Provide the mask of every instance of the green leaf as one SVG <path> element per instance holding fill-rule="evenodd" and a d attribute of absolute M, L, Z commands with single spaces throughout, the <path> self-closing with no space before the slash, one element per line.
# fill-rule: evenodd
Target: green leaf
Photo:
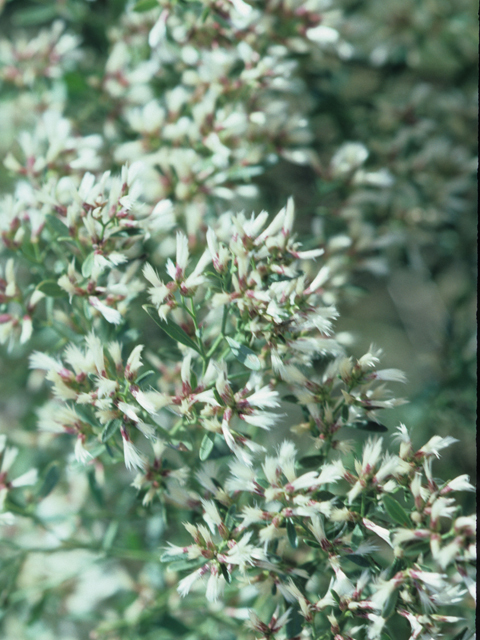
<path fill-rule="evenodd" d="M 289 394 L 282 397 L 282 401 L 287 402 L 294 404 L 298 404 L 298 399 L 295 395 L 291 394 Z"/>
<path fill-rule="evenodd" d="M 204 558 L 195 561 L 189 560 L 183 560 L 171 562 L 169 565 L 169 570 L 173 571 L 178 572 L 186 570 L 192 571 L 198 568 L 205 563 L 205 559 Z"/>
<path fill-rule="evenodd" d="M 172 553 L 164 552 L 160 557 L 160 562 L 165 563 L 171 563 L 175 561 L 184 561 L 186 557 L 186 553 L 170 554 Z"/>
<path fill-rule="evenodd" d="M 359 421 L 352 424 L 346 425 L 356 429 L 361 430 L 378 433 L 384 432 L 388 431 L 387 427 L 381 424 L 371 420 L 362 420 L 364 421 Z"/>
<path fill-rule="evenodd" d="M 109 421 L 105 426 L 101 434 L 100 439 L 102 443 L 106 443 L 116 432 L 120 427 L 123 422 L 119 419 L 115 419 Z"/>
<path fill-rule="evenodd" d="M 383 503 L 386 511 L 395 523 L 407 528 L 412 525 L 411 521 L 407 513 L 403 508 L 394 498 L 389 495 L 383 495 Z"/>
<path fill-rule="evenodd" d="M 38 492 L 38 498 L 43 499 L 47 497 L 51 492 L 54 488 L 58 482 L 60 478 L 60 468 L 58 462 L 52 462 L 47 468 L 42 484 Z"/>
<path fill-rule="evenodd" d="M 189 628 L 182 622 L 176 618 L 168 614 L 164 614 L 156 624 L 160 627 L 172 632 L 176 637 L 185 635 L 193 631 Z"/>
<path fill-rule="evenodd" d="M 143 373 L 136 379 L 135 384 L 137 384 L 137 385 L 144 381 L 151 376 L 155 374 L 155 371 L 151 370 L 150 370 Z"/>
<path fill-rule="evenodd" d="M 157 0 L 140 0 L 134 5 L 133 10 L 137 12 L 144 12 L 149 11 L 155 8 L 158 8 L 159 4 Z"/>
<path fill-rule="evenodd" d="M 11 21 L 18 27 L 35 26 L 49 22 L 58 17 L 58 12 L 56 4 L 46 6 L 23 8 L 15 14 Z"/>
<path fill-rule="evenodd" d="M 77 414 L 81 419 L 84 422 L 95 428 L 99 426 L 95 419 L 89 412 L 86 406 L 78 405 L 80 404 L 75 404 L 74 409 Z"/>
<path fill-rule="evenodd" d="M 286 625 L 286 634 L 287 638 L 294 638 L 301 634 L 303 626 L 303 618 L 300 612 L 299 605 L 296 603 L 292 605 L 290 612 L 290 617 Z"/>
<path fill-rule="evenodd" d="M 468 636 L 466 635 L 469 629 L 468 627 L 464 627 L 452 640 L 464 640 L 473 639 L 474 635 L 474 633 L 472 629 L 471 631 L 471 635 Z"/>
<path fill-rule="evenodd" d="M 198 353 L 200 353 L 199 347 L 189 335 L 179 326 L 171 320 L 167 322 L 161 321 L 153 305 L 143 305 L 143 308 L 155 323 L 174 340 L 188 347 L 193 349 Z"/>
<path fill-rule="evenodd" d="M 398 598 L 398 590 L 395 590 L 387 599 L 383 605 L 382 614 L 381 614 L 384 619 L 387 619 L 394 613 L 396 606 Z"/>
<path fill-rule="evenodd" d="M 290 544 L 293 548 L 297 548 L 298 546 L 298 539 L 297 534 L 294 523 L 290 520 L 288 519 L 286 523 L 287 534 Z"/>
<path fill-rule="evenodd" d="M 418 558 L 419 555 L 428 552 L 429 548 L 428 541 L 422 540 L 415 540 L 410 542 L 403 547 L 403 556 L 407 558 Z"/>
<path fill-rule="evenodd" d="M 299 461 L 300 465 L 305 466 L 318 466 L 325 461 L 325 456 L 322 454 L 315 454 L 313 455 L 305 456 L 300 459 Z"/>
<path fill-rule="evenodd" d="M 205 434 L 203 438 L 200 446 L 199 455 L 200 460 L 203 461 L 207 460 L 214 447 L 214 442 L 209 434 Z"/>
<path fill-rule="evenodd" d="M 68 293 L 58 285 L 56 281 L 52 280 L 43 280 L 37 287 L 37 289 L 49 297 L 67 297 Z"/>
<path fill-rule="evenodd" d="M 57 217 L 51 214 L 48 214 L 45 216 L 47 225 L 50 229 L 56 232 L 59 236 L 63 236 L 68 235 L 69 231 L 67 226 Z"/>
<path fill-rule="evenodd" d="M 108 527 L 106 532 L 102 543 L 102 547 L 104 550 L 108 550 L 111 548 L 119 528 L 119 521 L 111 521 Z"/>
<path fill-rule="evenodd" d="M 365 568 L 369 568 L 371 567 L 371 563 L 369 561 L 366 557 L 355 554 L 349 554 L 346 556 L 346 560 L 347 559 L 359 566 Z"/>
<path fill-rule="evenodd" d="M 229 508 L 225 517 L 225 525 L 229 530 L 233 528 L 235 525 L 236 509 L 236 505 L 234 504 Z"/>
<path fill-rule="evenodd" d="M 220 563 L 220 569 L 224 578 L 227 583 L 227 584 L 231 584 L 232 580 L 232 576 L 231 575 L 224 564 Z"/>
<path fill-rule="evenodd" d="M 308 546 L 314 548 L 319 548 L 321 547 L 320 543 L 316 540 L 312 539 L 303 539 L 303 542 Z"/>
<path fill-rule="evenodd" d="M 83 262 L 81 269 L 81 272 L 84 278 L 89 278 L 91 275 L 93 266 L 94 258 L 94 252 L 91 252 L 86 258 Z"/>
<path fill-rule="evenodd" d="M 89 487 L 92 494 L 95 500 L 101 508 L 104 504 L 104 500 L 102 492 L 96 480 L 95 473 L 94 469 L 90 469 L 87 475 Z"/>
<path fill-rule="evenodd" d="M 257 355 L 250 349 L 241 344 L 234 340 L 229 337 L 226 337 L 226 340 L 229 345 L 232 352 L 236 359 L 246 366 L 249 369 L 257 371 L 261 369 L 261 363 Z"/>

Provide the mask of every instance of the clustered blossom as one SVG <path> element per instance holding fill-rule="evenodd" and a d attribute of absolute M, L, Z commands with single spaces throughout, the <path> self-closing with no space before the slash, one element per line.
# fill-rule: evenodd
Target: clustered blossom
<path fill-rule="evenodd" d="M 255 186 L 236 184 L 262 172 L 265 163 L 273 164 L 280 155 L 298 164 L 319 164 L 315 154 L 308 146 L 312 136 L 308 126 L 307 111 L 300 98 L 303 83 L 297 71 L 296 53 L 321 57 L 323 50 L 333 50 L 340 54 L 348 48 L 337 31 L 338 16 L 328 2 L 276 2 L 263 8 L 246 2 L 208 2 L 201 9 L 193 4 L 179 11 L 175 3 L 162 0 L 155 11 L 125 16 L 121 29 L 112 30 L 113 47 L 106 65 L 102 88 L 109 98 L 113 114 L 109 127 L 116 160 L 122 162 L 143 159 L 150 167 L 160 169 L 157 197 L 173 197 L 183 205 L 177 212 L 183 213 L 189 234 L 197 232 L 207 196 L 229 201 L 236 197 L 247 197 L 256 193 Z M 127 142 L 118 141 L 119 122 L 128 128 L 132 138 Z M 144 49 L 147 36 L 149 48 Z"/>
<path fill-rule="evenodd" d="M 124 363 L 119 342 L 103 343 L 93 331 L 86 335 L 84 348 L 73 342 L 67 345 L 60 359 L 36 351 L 31 357 L 31 367 L 45 370 L 56 397 L 39 411 L 39 429 L 74 435 L 76 460 L 88 466 L 121 445 L 126 469 L 138 471 L 133 483 L 147 507 L 155 497 L 171 507 L 186 506 L 201 516 L 206 524 L 184 524 L 194 544 L 168 546 L 163 560 L 186 556 L 192 571 L 177 584 L 182 597 L 203 583 L 209 602 L 227 596 L 231 584 L 250 584 L 259 595 L 273 589 L 280 607 L 296 605 L 304 625 L 327 625 L 338 638 L 348 638 L 364 628 L 368 640 L 378 639 L 396 610 L 410 622 L 414 639 L 438 632 L 441 623 L 455 623 L 459 618 L 442 614 L 444 607 L 460 602 L 473 589 L 474 517 L 460 516 L 451 492 L 474 489 L 465 475 L 439 485 L 432 475 L 432 460 L 456 439 L 436 436 L 415 452 L 406 427 L 399 426 L 399 455 L 385 452 L 382 437 L 367 440 L 361 459 L 347 462 L 351 446 L 342 436 L 344 428 L 386 431 L 378 420 L 378 412 L 401 402 L 386 392 L 385 382 L 403 382 L 404 376 L 396 369 L 377 369 L 380 352 L 374 348 L 356 361 L 345 355 L 333 332 L 334 308 L 323 303 L 322 272 L 309 282 L 300 265 L 322 258 L 322 249 L 303 250 L 293 235 L 294 207 L 291 200 L 268 225 L 266 216 L 225 215 L 208 230 L 208 247 L 197 258 L 190 257 L 187 236 L 177 232 L 175 262 L 169 259 L 165 267 L 170 280 L 165 283 L 148 262 L 143 269 L 152 303 L 144 309 L 182 351 L 181 365 L 168 372 L 158 358 L 138 344 Z M 299 460 L 297 446 L 286 439 L 272 456 L 262 432 L 274 432 L 292 400 L 303 407 L 305 422 L 291 427 L 292 432 L 307 437 L 315 454 Z M 208 459 L 213 451 L 234 454 L 228 469 Z M 299 550 L 314 563 L 309 573 L 296 563 L 291 551 Z M 464 585 L 452 583 L 447 572 L 454 568 Z M 142 372 L 144 354 L 157 371 Z M 193 490 L 191 466 L 195 467 L 199 490 Z M 390 548 L 389 563 L 378 551 Z M 151 442 L 146 448 L 139 438 L 138 431 Z M 323 362 L 323 375 L 313 371 Z M 400 609 L 390 604 L 398 597 Z M 432 556 L 428 569 L 423 558 Z M 314 566 L 323 568 L 317 576 Z"/>
<path fill-rule="evenodd" d="M 113 577 L 115 589 L 135 596 L 131 605 L 109 615 L 90 634 L 92 638 L 130 637 L 150 627 L 189 637 L 198 622 L 201 637 L 215 637 L 227 619 L 229 632 L 244 640 L 385 640 L 403 617 L 408 640 L 429 640 L 458 632 L 475 598 L 476 518 L 460 507 L 456 494 L 475 490 L 466 473 L 443 482 L 434 475 L 434 463 L 457 439 L 433 435 L 418 449 L 404 424 L 397 428 L 395 451 L 388 446 L 381 412 L 405 403 L 388 388 L 406 380 L 400 369 L 380 368 L 381 350 L 372 345 L 361 358 L 348 355 L 348 336 L 336 333 L 337 301 L 345 295 L 354 268 L 385 274 L 385 248 L 402 239 L 402 226 L 426 215 L 401 204 L 393 222 L 373 224 L 395 192 L 405 190 L 402 160 L 420 140 L 431 141 L 414 162 L 418 190 L 429 190 L 428 176 L 438 150 L 451 148 L 431 135 L 432 127 L 406 110 L 402 117 L 413 126 L 385 149 L 354 140 L 324 145 L 317 140 L 328 76 L 338 64 L 362 64 L 354 47 L 344 40 L 345 20 L 332 0 L 210 0 L 206 2 L 132 1 L 105 34 L 109 53 L 85 49 L 74 31 L 75 3 L 61 3 L 70 27 L 59 21 L 34 35 L 0 39 L 0 82 L 17 96 L 0 105 L 11 130 L 1 144 L 12 190 L 0 198 L 0 347 L 7 346 L 0 373 L 25 359 L 23 397 L 12 412 L 12 442 L 38 448 L 40 467 L 16 472 L 20 450 L 0 434 L 0 522 L 9 534 L 7 563 L 21 576 L 5 586 L 1 600 L 22 604 L 34 594 L 27 625 L 34 624 L 51 606 L 57 587 L 24 588 L 25 576 L 32 572 L 21 520 L 38 523 L 38 554 L 79 550 L 95 558 L 122 559 L 144 568 Z M 326 198 L 313 198 L 308 221 L 315 233 L 301 243 L 295 231 L 295 203 L 291 196 L 276 215 L 249 212 L 262 201 L 262 176 L 277 163 L 290 169 L 299 164 Z M 451 159 L 457 174 L 438 198 L 455 211 L 464 210 L 453 196 L 467 192 L 468 159 L 458 149 Z M 380 43 L 370 56 L 377 69 L 388 62 L 391 50 Z M 83 107 L 84 85 L 100 99 L 91 112 Z M 360 455 L 350 436 L 369 431 Z M 418 113 L 429 92 L 425 86 L 413 100 Z M 110 587 L 91 590 L 98 602 L 110 597 Z M 388 156 L 383 169 L 371 169 L 368 160 Z M 66 612 L 76 596 L 67 588 Z M 48 387 L 52 396 L 44 403 L 39 397 Z M 200 628 L 206 618 L 219 627 Z M 336 213 L 324 216 L 319 202 Z M 327 194 L 341 192 L 341 205 Z M 24 418 L 28 428 L 14 430 Z M 80 107 L 72 105 L 78 90 Z"/>
<path fill-rule="evenodd" d="M 417 503 L 422 480 L 431 481 L 428 451 L 431 445 L 442 448 L 451 444 L 449 437 L 415 451 L 410 447 L 410 455 L 403 457 L 408 434 L 403 424 L 400 429 L 400 456 L 384 453 L 381 440 L 369 441 L 364 448 L 363 461 L 355 461 L 356 472 L 372 468 L 373 484 L 362 487 L 363 497 L 346 489 L 356 480 L 340 459 L 309 471 L 298 460 L 296 447 L 291 441 L 283 441 L 276 456 L 266 456 L 261 466 L 246 466 L 240 461 L 231 462 L 230 474 L 225 483 L 226 494 L 220 494 L 210 478 L 217 473 L 210 463 L 206 463 L 197 477 L 208 497 L 191 504 L 193 509 L 201 511 L 206 525 L 184 524 L 195 542 L 183 547 L 170 544 L 163 557 L 164 561 L 182 556 L 188 558 L 195 570 L 180 581 L 178 591 L 184 597 L 204 575 L 207 600 L 219 598 L 228 584 L 243 580 L 243 574 L 248 570 L 249 582 L 261 594 L 273 587 L 280 602 L 295 603 L 306 623 L 326 624 L 337 637 L 351 638 L 363 628 L 369 640 L 381 638 L 382 631 L 395 610 L 393 599 L 399 597 L 398 612 L 410 622 L 413 638 L 436 637 L 442 624 L 459 622 L 459 617 L 438 613 L 441 608 L 461 602 L 468 588 L 473 596 L 473 582 L 469 567 L 474 558 L 475 519 L 471 516 L 453 519 L 453 511 L 441 496 L 452 490 L 473 490 L 466 477 L 461 477 L 436 488 L 436 496 L 432 500 L 443 520 L 442 535 L 438 535 L 438 521 L 431 517 L 432 510 L 426 505 L 421 510 L 428 515 L 428 528 L 422 528 L 420 519 L 408 514 L 392 496 L 403 488 L 405 501 Z M 302 549 L 314 562 L 313 567 L 322 567 L 320 576 L 297 569 L 291 563 L 292 549 Z M 465 585 L 451 583 L 445 571 L 453 561 Z M 378 537 L 391 548 L 394 555 L 389 565 L 379 554 Z M 433 566 L 427 569 L 423 559 L 431 546 Z M 413 541 L 425 545 L 414 553 L 405 554 Z M 382 527 L 365 516 L 376 511 L 375 521 L 385 523 Z M 342 490 L 337 483 L 343 479 L 349 483 Z M 255 628 L 261 630 L 258 618 L 254 616 Z M 362 572 L 353 568 L 358 564 L 364 568 Z M 384 504 L 383 491 L 390 497 Z"/>
<path fill-rule="evenodd" d="M 120 177 L 113 177 L 106 171 L 98 180 L 93 173 L 85 173 L 79 182 L 69 175 L 59 179 L 53 176 L 39 189 L 22 189 L 17 200 L 6 199 L 0 226 L 4 252 L 14 255 L 5 262 L 5 277 L 0 280 L 1 291 L 0 302 L 2 306 L 0 342 L 27 342 L 31 335 L 33 311 L 45 295 L 69 299 L 69 305 L 78 308 L 85 299 L 92 317 L 100 314 L 111 324 L 120 324 L 132 301 L 144 288 L 144 282 L 137 277 L 140 265 L 139 257 L 144 244 L 151 237 L 162 237 L 174 224 L 171 201 L 162 199 L 154 208 L 142 202 L 141 163 L 123 167 Z M 16 284 L 15 271 L 24 269 L 26 263 L 31 268 L 29 285 L 20 287 Z M 66 307 L 56 309 L 56 321 L 65 322 Z M 75 315 L 66 321 L 74 331 L 79 329 Z M 54 270 L 46 279 L 42 272 L 42 264 Z M 64 253 L 61 247 L 67 247 L 68 252 Z"/>

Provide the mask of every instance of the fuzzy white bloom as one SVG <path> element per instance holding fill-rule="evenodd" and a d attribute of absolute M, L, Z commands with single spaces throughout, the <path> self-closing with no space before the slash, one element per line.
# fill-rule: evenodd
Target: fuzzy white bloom
<path fill-rule="evenodd" d="M 420 449 L 418 453 L 422 453 L 427 456 L 433 455 L 438 458 L 440 457 L 439 451 L 453 444 L 459 440 L 451 436 L 443 437 L 435 435 L 422 447 Z"/>
<path fill-rule="evenodd" d="M 363 518 L 363 523 L 365 527 L 373 532 L 385 541 L 390 547 L 394 547 L 390 538 L 390 532 L 386 529 L 378 525 L 372 521 L 366 518 Z M 395 540 L 395 546 L 397 544 Z"/>
<path fill-rule="evenodd" d="M 184 578 L 180 581 L 177 587 L 177 590 L 181 597 L 185 597 L 190 591 L 193 585 L 203 574 L 202 568 L 195 571 Z"/>
<path fill-rule="evenodd" d="M 137 469 L 144 470 L 146 465 L 146 459 L 142 456 L 138 450 L 133 444 L 126 434 L 122 430 L 122 436 L 124 452 L 124 457 L 125 465 L 128 470 L 132 470 Z"/>
<path fill-rule="evenodd" d="M 83 437 L 79 436 L 81 437 L 77 437 L 75 444 L 75 457 L 78 462 L 85 464 L 90 460 L 91 460 L 93 456 L 86 449 L 84 445 Z"/>
<path fill-rule="evenodd" d="M 441 492 L 460 491 L 476 491 L 475 487 L 470 483 L 468 474 L 463 474 L 446 483 L 442 488 Z"/>
<path fill-rule="evenodd" d="M 120 324 L 122 320 L 122 317 L 119 311 L 108 306 L 101 302 L 98 297 L 94 296 L 90 296 L 88 299 L 91 306 L 101 313 L 106 320 L 110 323 L 115 324 Z"/>

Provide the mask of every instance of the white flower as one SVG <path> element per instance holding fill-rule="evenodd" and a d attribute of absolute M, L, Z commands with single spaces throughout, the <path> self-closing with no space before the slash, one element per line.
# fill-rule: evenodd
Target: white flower
<path fill-rule="evenodd" d="M 218 569 L 214 566 L 212 566 L 210 576 L 207 582 L 206 597 L 209 602 L 215 602 L 223 592 L 225 584 L 225 579 L 222 574 L 218 573 Z"/>
<path fill-rule="evenodd" d="M 463 474 L 446 483 L 441 489 L 441 493 L 445 493 L 453 491 L 475 491 L 475 487 L 469 482 L 469 477 L 467 474 Z"/>
<path fill-rule="evenodd" d="M 339 148 L 331 160 L 331 164 L 334 175 L 340 175 L 348 173 L 365 162 L 369 154 L 367 149 L 363 144 L 355 142 L 347 142 Z"/>
<path fill-rule="evenodd" d="M 122 317 L 119 311 L 108 306 L 101 302 L 98 297 L 94 296 L 90 296 L 88 299 L 91 306 L 101 313 L 108 322 L 114 324 L 120 324 L 122 320 Z"/>
<path fill-rule="evenodd" d="M 459 441 L 457 439 L 451 436 L 443 437 L 435 435 L 417 452 L 422 453 L 427 456 L 433 455 L 440 458 L 439 451 Z"/>
<path fill-rule="evenodd" d="M 78 462 L 85 464 L 93 457 L 85 448 L 84 443 L 84 437 L 80 436 L 76 438 L 75 449 L 75 457 Z"/>
<path fill-rule="evenodd" d="M 393 545 L 390 539 L 390 532 L 386 529 L 376 524 L 367 518 L 363 518 L 363 523 L 365 527 L 373 532 L 385 541 L 392 549 L 394 545 Z M 395 544 L 399 544 L 396 542 L 395 540 Z"/>
<path fill-rule="evenodd" d="M 178 585 L 177 590 L 181 597 L 185 597 L 189 592 L 194 583 L 202 576 L 204 572 L 203 567 L 201 567 L 181 580 Z"/>
<path fill-rule="evenodd" d="M 128 470 L 139 469 L 144 470 L 146 466 L 146 461 L 135 446 L 133 444 L 124 430 L 122 428 L 122 438 L 123 442 L 124 454 L 125 465 Z"/>

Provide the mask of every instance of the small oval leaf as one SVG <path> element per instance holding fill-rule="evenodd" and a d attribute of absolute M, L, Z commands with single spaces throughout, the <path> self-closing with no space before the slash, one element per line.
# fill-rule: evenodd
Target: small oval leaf
<path fill-rule="evenodd" d="M 393 521 L 400 526 L 408 528 L 412 526 L 411 521 L 407 513 L 399 503 L 392 497 L 388 495 L 383 495 L 383 502 L 386 511 Z"/>
<path fill-rule="evenodd" d="M 91 275 L 93 267 L 94 259 L 94 253 L 92 252 L 87 256 L 82 265 L 81 270 L 82 276 L 85 278 L 89 278 Z"/>
<path fill-rule="evenodd" d="M 209 434 L 205 434 L 203 438 L 200 446 L 199 455 L 200 460 L 203 461 L 207 460 L 214 447 L 214 442 Z"/>
<path fill-rule="evenodd" d="M 123 422 L 119 419 L 115 419 L 109 421 L 105 426 L 101 434 L 100 439 L 102 443 L 106 443 L 116 432 L 120 427 Z"/>
<path fill-rule="evenodd" d="M 47 497 L 51 492 L 54 488 L 58 482 L 60 478 L 60 469 L 58 463 L 52 462 L 47 468 L 42 484 L 39 489 L 38 494 L 39 499 L 43 499 Z"/>
<path fill-rule="evenodd" d="M 364 421 L 359 421 L 352 424 L 346 425 L 356 429 L 363 430 L 376 433 L 382 433 L 388 431 L 387 427 L 381 424 L 371 420 L 362 420 Z"/>
<path fill-rule="evenodd" d="M 290 520 L 287 520 L 286 524 L 287 534 L 290 544 L 293 548 L 297 548 L 298 546 L 298 539 L 297 534 L 294 523 Z"/>
<path fill-rule="evenodd" d="M 226 340 L 229 345 L 232 352 L 236 359 L 246 366 L 249 369 L 257 371 L 261 369 L 261 363 L 257 355 L 250 349 L 241 344 L 229 337 L 226 337 Z"/>
<path fill-rule="evenodd" d="M 49 228 L 60 236 L 68 235 L 68 228 L 59 218 L 49 213 L 46 217 L 46 223 Z"/>
<path fill-rule="evenodd" d="M 133 7 L 133 11 L 138 12 L 144 12 L 149 11 L 155 8 L 158 8 L 159 4 L 157 0 L 139 0 Z"/>
<path fill-rule="evenodd" d="M 179 326 L 171 320 L 167 322 L 162 321 L 159 317 L 156 308 L 152 305 L 144 305 L 143 308 L 156 324 L 175 341 L 195 350 L 198 353 L 200 353 L 199 347 L 191 337 Z"/>
<path fill-rule="evenodd" d="M 56 281 L 52 280 L 44 280 L 37 286 L 37 290 L 41 291 L 43 293 L 48 297 L 67 297 L 67 292 L 58 285 Z"/>

